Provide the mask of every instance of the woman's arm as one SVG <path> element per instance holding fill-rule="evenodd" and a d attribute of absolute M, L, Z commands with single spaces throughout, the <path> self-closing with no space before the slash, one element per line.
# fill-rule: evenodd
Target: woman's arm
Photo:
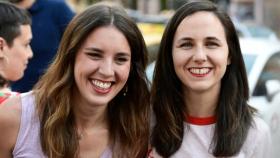
<path fill-rule="evenodd" d="M 11 98 L 10 98 L 0 105 L 0 157 L 3 158 L 11 158 L 12 156 L 13 149 L 15 145 L 20 124 L 21 112 L 21 105 L 20 96 L 16 96 Z"/>

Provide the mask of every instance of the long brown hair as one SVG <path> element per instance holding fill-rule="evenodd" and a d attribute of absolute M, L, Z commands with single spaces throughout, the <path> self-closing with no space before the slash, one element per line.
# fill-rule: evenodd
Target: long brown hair
<path fill-rule="evenodd" d="M 221 22 L 224 28 L 229 49 L 229 56 L 231 60 L 231 64 L 227 66 L 226 72 L 221 81 L 221 91 L 220 91 L 218 104 L 216 108 L 216 112 L 217 120 L 211 146 L 209 150 L 216 156 L 220 157 L 227 156 L 232 156 L 239 153 L 246 138 L 248 131 L 252 124 L 252 114 L 254 110 L 248 106 L 247 102 L 249 94 L 247 78 L 245 66 L 242 56 L 238 37 L 236 31 L 232 22 L 226 13 L 219 9 L 216 5 L 209 1 L 196 1 L 187 3 L 177 10 L 175 14 L 166 27 L 161 43 L 155 70 L 151 95 L 151 104 L 152 104 L 156 119 L 156 124 L 153 129 L 151 145 L 154 146 L 157 152 L 164 157 L 168 157 L 175 153 L 181 146 L 184 134 L 184 125 L 185 115 L 188 110 L 186 107 L 182 90 L 182 83 L 176 75 L 173 64 L 172 55 L 172 45 L 175 33 L 179 25 L 184 18 L 200 11 L 205 11 L 213 13 Z"/>
<path fill-rule="evenodd" d="M 110 135 L 110 140 L 113 153 L 113 157 L 141 158 L 146 155 L 148 146 L 149 128 L 149 92 L 147 84 L 147 80 L 144 72 L 147 61 L 147 50 L 141 33 L 134 22 L 129 18 L 123 10 L 117 7 L 100 4 L 95 4 L 87 9 L 79 15 L 75 16 L 66 29 L 55 59 L 45 74 L 36 85 L 34 90 L 37 104 L 37 110 L 39 114 L 41 126 L 40 133 L 41 143 L 43 151 L 49 158 L 58 157 L 73 158 L 78 156 L 79 148 L 79 143 L 77 137 L 77 132 L 75 127 L 71 95 L 75 84 L 73 71 L 76 54 L 81 45 L 90 33 L 97 28 L 110 25 L 114 26 L 125 35 L 130 45 L 132 56 L 131 65 L 131 69 L 127 83 L 127 92 L 126 96 L 122 95 L 125 88 L 109 103 L 107 111 L 108 115 Z"/>

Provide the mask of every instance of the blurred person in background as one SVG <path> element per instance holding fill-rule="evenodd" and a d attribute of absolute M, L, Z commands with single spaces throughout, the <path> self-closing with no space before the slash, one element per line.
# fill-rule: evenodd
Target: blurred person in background
<path fill-rule="evenodd" d="M 0 2 L 0 62 L 0 104 L 8 97 L 14 94 L 10 89 L 10 81 L 16 81 L 23 77 L 25 68 L 26 69 L 28 61 L 33 55 L 32 51 L 30 47 L 30 42 L 32 38 L 31 25 L 31 20 L 26 10 L 21 9 L 12 4 L 4 2 Z"/>
<path fill-rule="evenodd" d="M 74 17 L 66 29 L 54 61 L 30 93 L 26 93 L 8 99 L 0 108 L 0 158 L 19 157 L 41 158 L 45 157 L 54 158 L 76 158 L 80 157 L 101 158 L 143 158 L 147 155 L 148 149 L 150 108 L 149 99 L 149 93 L 145 71 L 145 67 L 147 63 L 147 51 L 143 37 L 137 26 L 128 16 L 122 8 L 100 4 L 96 4 Z"/>
<path fill-rule="evenodd" d="M 166 157 L 177 158 L 189 157 L 198 158 L 232 157 L 239 158 L 268 158 L 270 154 L 270 148 L 271 142 L 269 126 L 258 116 L 255 109 L 248 105 L 249 91 L 245 66 L 241 52 L 239 41 L 236 31 L 232 22 L 228 15 L 214 4 L 209 1 L 203 0 L 197 0 L 192 2 L 187 3 L 177 10 L 169 22 L 163 35 L 155 68 L 153 83 L 151 91 L 151 102 L 155 116 L 155 125 L 153 129 L 151 141 L 152 148 L 149 157 L 154 158 Z"/>
<path fill-rule="evenodd" d="M 47 67 L 53 59 L 57 50 L 58 46 L 64 31 L 67 25 L 74 15 L 74 13 L 64 0 L 8 0 L 11 2 L 22 8 L 27 9 L 31 15 L 32 19 L 32 28 L 33 38 L 31 42 L 31 47 L 34 53 L 33 57 L 30 61 L 26 70 L 24 77 L 20 80 L 16 82 L 12 83 L 12 90 L 20 92 L 26 92 L 30 90 L 38 80 L 40 76 L 44 73 Z"/>

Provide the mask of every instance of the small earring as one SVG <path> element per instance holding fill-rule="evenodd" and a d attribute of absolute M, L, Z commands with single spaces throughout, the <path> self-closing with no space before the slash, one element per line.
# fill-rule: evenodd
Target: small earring
<path fill-rule="evenodd" d="M 128 91 L 128 86 L 125 86 L 124 93 L 123 91 L 123 96 L 126 96 Z"/>

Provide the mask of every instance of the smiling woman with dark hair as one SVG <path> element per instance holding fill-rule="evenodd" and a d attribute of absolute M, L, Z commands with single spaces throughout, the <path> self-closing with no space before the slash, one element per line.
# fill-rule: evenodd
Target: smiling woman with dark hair
<path fill-rule="evenodd" d="M 257 116 L 254 109 L 247 104 L 249 93 L 245 65 L 243 60 L 239 43 L 238 37 L 233 24 L 229 16 L 210 1 L 196 1 L 187 3 L 177 10 L 165 29 L 161 43 L 157 61 L 155 67 L 154 77 L 151 94 L 151 102 L 155 116 L 155 125 L 153 129 L 151 142 L 152 148 L 149 157 L 196 158 L 228 157 L 243 158 L 265 158 L 269 157 L 270 134 L 268 126 Z"/>
<path fill-rule="evenodd" d="M 142 158 L 146 156 L 148 148 L 149 128 L 149 93 L 146 76 L 144 72 L 147 60 L 147 51 L 142 35 L 135 23 L 129 18 L 123 10 L 118 7 L 101 4 L 95 4 L 76 16 L 67 27 L 63 37 L 55 59 L 46 72 L 32 91 L 7 100 L 5 104 L 0 107 L 0 157 L 26 157 L 75 158 L 81 157 L 122 158 Z"/>

